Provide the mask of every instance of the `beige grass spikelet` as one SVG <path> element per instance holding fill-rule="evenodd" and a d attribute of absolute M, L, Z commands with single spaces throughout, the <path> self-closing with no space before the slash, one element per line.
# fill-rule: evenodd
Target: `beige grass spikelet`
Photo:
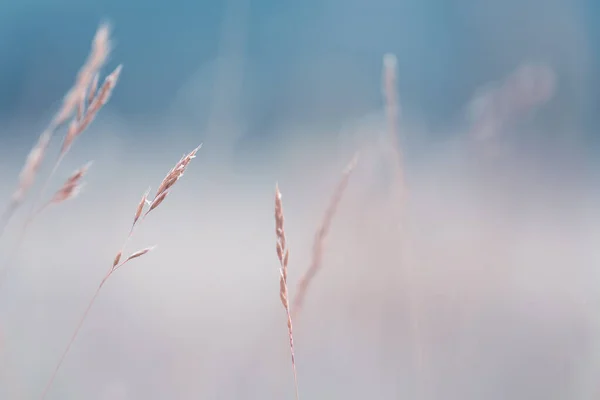
<path fill-rule="evenodd" d="M 61 108 L 56 115 L 52 125 L 57 127 L 66 122 L 71 116 L 82 100 L 85 99 L 86 92 L 93 80 L 108 58 L 111 50 L 110 33 L 110 27 L 106 24 L 102 24 L 98 29 L 94 38 L 90 55 L 78 74 L 74 86 L 65 97 Z"/>
<path fill-rule="evenodd" d="M 148 200 L 147 201 L 150 192 L 150 188 L 149 187 L 143 195 L 140 202 L 138 204 L 134 217 L 130 233 L 131 234 L 136 224 L 140 218 L 144 209 L 145 205 L 146 205 Z"/>
<path fill-rule="evenodd" d="M 80 191 L 83 185 L 82 180 L 91 165 L 91 161 L 79 169 L 74 172 L 66 181 L 63 185 L 55 194 L 50 201 L 50 203 L 57 204 L 66 201 L 75 197 Z"/>
<path fill-rule="evenodd" d="M 280 190 L 276 185 L 275 203 L 276 239 L 277 237 L 276 248 L 277 256 L 280 263 L 280 285 L 279 296 L 286 313 L 292 367 L 294 378 L 296 400 L 299 400 L 299 395 L 294 345 L 293 329 L 292 318 L 290 309 L 287 279 L 288 272 L 289 250 L 287 244 L 285 233 L 283 208 Z"/>

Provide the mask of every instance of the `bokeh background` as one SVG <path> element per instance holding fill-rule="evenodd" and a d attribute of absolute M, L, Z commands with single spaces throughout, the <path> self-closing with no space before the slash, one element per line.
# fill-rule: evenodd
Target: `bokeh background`
<path fill-rule="evenodd" d="M 592 399 L 600 395 L 600 283 L 599 264 L 600 222 L 597 163 L 600 92 L 600 4 L 590 0 L 334 0 L 287 2 L 266 0 L 188 1 L 8 1 L 0 2 L 0 194 L 7 202 L 27 153 L 52 116 L 86 56 L 98 23 L 109 21 L 116 42 L 106 73 L 122 62 L 124 70 L 110 103 L 76 144 L 52 181 L 57 188 L 73 169 L 94 159 L 84 192 L 75 200 L 48 210 L 35 221 L 13 260 L 11 256 L 29 204 L 16 216 L 0 243 L 0 262 L 12 268 L 0 291 L 0 394 L 5 399 L 37 398 L 87 303 L 126 236 L 138 198 L 148 186 L 155 187 L 184 152 L 205 144 L 167 201 L 146 221 L 129 248 L 158 244 L 157 250 L 114 275 L 102 292 L 57 379 L 48 399 L 277 399 L 294 397 L 284 316 L 278 297 L 278 268 L 274 248 L 273 194 L 276 181 L 282 190 L 291 251 L 290 282 L 294 283 L 309 264 L 313 236 L 343 167 L 357 150 L 361 157 L 328 239 L 324 264 L 295 329 L 301 398 L 319 399 Z M 481 144 L 468 136 L 474 124 L 469 111 L 481 88 L 500 84 L 522 64 L 530 62 L 548 65 L 556 74 L 555 96 Z M 410 200 L 402 209 L 408 221 L 408 238 L 399 235 L 392 217 L 400 205 L 393 195 L 382 96 L 382 56 L 390 51 L 398 57 L 398 85 L 402 112 L 401 135 Z M 41 177 L 46 176 L 60 144 L 53 143 Z M 422 361 L 416 360 L 415 347 L 423 348 Z"/>

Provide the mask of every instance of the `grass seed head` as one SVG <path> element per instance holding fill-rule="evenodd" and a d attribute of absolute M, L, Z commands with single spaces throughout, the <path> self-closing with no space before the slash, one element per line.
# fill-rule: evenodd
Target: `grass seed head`
<path fill-rule="evenodd" d="M 169 172 L 166 176 L 161 183 L 158 188 L 153 202 L 161 196 L 165 192 L 171 188 L 183 175 L 189 163 L 192 159 L 196 157 L 197 151 L 201 148 L 202 144 L 201 144 L 193 150 L 188 154 L 183 156 Z"/>
<path fill-rule="evenodd" d="M 156 246 L 151 246 L 135 252 L 130 255 L 123 263 L 125 263 L 131 260 L 142 256 L 153 250 Z"/>
<path fill-rule="evenodd" d="M 288 271 L 289 251 L 287 247 L 285 236 L 284 223 L 283 207 L 281 199 L 281 194 L 277 185 L 276 187 L 275 200 L 275 218 L 276 226 L 277 248 L 277 254 L 280 264 L 280 288 L 279 292 L 280 300 L 286 312 L 286 319 L 288 330 L 289 345 L 290 349 L 292 366 L 294 377 L 296 400 L 299 398 L 298 391 L 298 385 L 296 369 L 292 319 L 289 301 L 287 278 Z"/>
<path fill-rule="evenodd" d="M 303 306 L 304 300 L 311 283 L 318 272 L 321 269 L 325 244 L 328 235 L 334 218 L 347 187 L 349 183 L 350 177 L 356 166 L 358 161 L 358 153 L 353 158 L 343 171 L 342 177 L 335 188 L 334 192 L 320 224 L 314 237 L 311 260 L 308 269 L 301 277 L 296 287 L 296 292 L 292 305 L 293 315 L 296 316 Z"/>
<path fill-rule="evenodd" d="M 144 218 L 152 211 L 160 205 L 164 200 L 167 196 L 169 192 L 165 191 L 153 200 L 150 205 L 148 211 L 144 214 Z"/>
<path fill-rule="evenodd" d="M 144 208 L 147 202 L 148 196 L 150 192 L 150 188 L 149 187 L 143 195 L 142 198 L 137 207 L 132 226 L 132 230 L 135 225 L 141 216 Z"/>
<path fill-rule="evenodd" d="M 85 94 L 95 76 L 105 63 L 111 51 L 110 32 L 110 27 L 106 24 L 102 24 L 98 29 L 94 38 L 90 54 L 78 74 L 74 85 L 65 97 L 61 108 L 56 115 L 52 125 L 59 126 L 66 122 L 71 116 L 82 100 L 85 99 Z"/>
<path fill-rule="evenodd" d="M 122 251 L 119 251 L 116 255 L 114 259 L 112 267 L 113 269 L 118 265 L 120 260 L 122 256 Z"/>
<path fill-rule="evenodd" d="M 77 129 L 74 135 L 76 137 L 80 135 L 90 124 L 95 118 L 102 107 L 107 103 L 118 80 L 122 69 L 122 65 L 119 65 L 110 75 L 106 77 L 103 84 L 98 91 L 95 97 L 90 104 L 81 120 L 77 125 Z"/>
<path fill-rule="evenodd" d="M 73 198 L 77 196 L 81 189 L 83 185 L 82 180 L 92 163 L 88 163 L 81 168 L 75 171 L 66 181 L 60 189 L 56 192 L 51 201 L 51 202 L 56 204 Z"/>

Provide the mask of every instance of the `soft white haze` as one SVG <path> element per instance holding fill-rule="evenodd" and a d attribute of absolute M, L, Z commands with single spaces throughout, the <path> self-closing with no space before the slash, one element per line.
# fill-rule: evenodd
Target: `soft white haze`
<path fill-rule="evenodd" d="M 597 390 L 594 378 L 599 300 L 594 242 L 598 240 L 596 195 L 590 190 L 582 167 L 568 173 L 541 151 L 531 158 L 509 146 L 494 159 L 476 154 L 477 148 L 460 139 L 441 145 L 431 145 L 431 154 L 406 166 L 410 202 L 406 205 L 410 250 L 406 256 L 414 268 L 408 279 L 399 260 L 400 239 L 390 216 L 395 205 L 391 195 L 382 115 L 375 114 L 336 136 L 309 135 L 263 149 L 261 161 L 235 168 L 222 168 L 206 143 L 163 205 L 146 219 L 129 247 L 131 252 L 157 243 L 157 250 L 125 266 L 108 281 L 60 373 L 50 398 L 144 399 L 247 398 L 275 399 L 293 395 L 284 313 L 279 302 L 273 211 L 275 181 L 282 190 L 289 244 L 291 289 L 310 259 L 312 237 L 341 171 L 356 149 L 362 154 L 328 240 L 322 273 L 318 275 L 295 327 L 300 390 L 302 398 L 388 398 L 428 391 L 418 398 L 476 399 L 589 398 Z M 2 291 L 2 391 L 32 397 L 40 391 L 92 293 L 106 272 L 127 233 L 139 198 L 150 184 L 154 189 L 182 154 L 201 141 L 165 140 L 126 145 L 119 138 L 118 132 L 134 128 L 107 117 L 78 142 L 55 180 L 57 186 L 72 170 L 93 158 L 85 189 L 74 201 L 50 208 L 33 224 Z M 424 365 L 415 373 L 414 338 L 408 316 L 419 320 Z M 21 157 L 14 156 L 13 169 L 3 169 L 4 195 L 8 196 Z M 8 254 L 21 221 L 17 218 L 3 239 L 3 255 Z M 412 293 L 414 314 L 409 313 L 407 293 Z"/>

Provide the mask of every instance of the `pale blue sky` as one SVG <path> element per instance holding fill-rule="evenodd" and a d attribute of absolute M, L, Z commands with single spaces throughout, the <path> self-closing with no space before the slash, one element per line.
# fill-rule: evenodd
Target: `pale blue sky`
<path fill-rule="evenodd" d="M 112 21 L 117 44 L 112 63 L 121 62 L 125 65 L 123 78 L 111 104 L 112 109 L 126 117 L 140 118 L 165 114 L 184 87 L 196 79 L 200 71 L 206 70 L 203 82 L 214 84 L 216 77 L 208 66 L 220 51 L 240 63 L 241 85 L 236 92 L 236 112 L 248 126 L 248 135 L 258 135 L 281 123 L 298 122 L 334 122 L 370 112 L 380 104 L 380 67 L 382 53 L 393 51 L 399 56 L 399 84 L 404 108 L 410 115 L 427 120 L 433 127 L 443 127 L 454 123 L 472 93 L 479 85 L 506 75 L 522 61 L 530 59 L 548 62 L 559 71 L 561 83 L 560 97 L 551 115 L 565 126 L 590 129 L 597 123 L 600 34 L 598 27 L 600 9 L 597 2 L 581 0 L 307 0 L 299 2 L 264 0 L 195 1 L 189 0 L 78 0 L 5 0 L 0 3 L 0 119 L 41 114 L 61 96 L 85 56 L 97 24 L 104 19 Z M 201 110 L 190 110 L 191 117 L 200 120 L 206 116 Z M 197 107 L 205 109 L 215 96 L 207 96 Z"/>

